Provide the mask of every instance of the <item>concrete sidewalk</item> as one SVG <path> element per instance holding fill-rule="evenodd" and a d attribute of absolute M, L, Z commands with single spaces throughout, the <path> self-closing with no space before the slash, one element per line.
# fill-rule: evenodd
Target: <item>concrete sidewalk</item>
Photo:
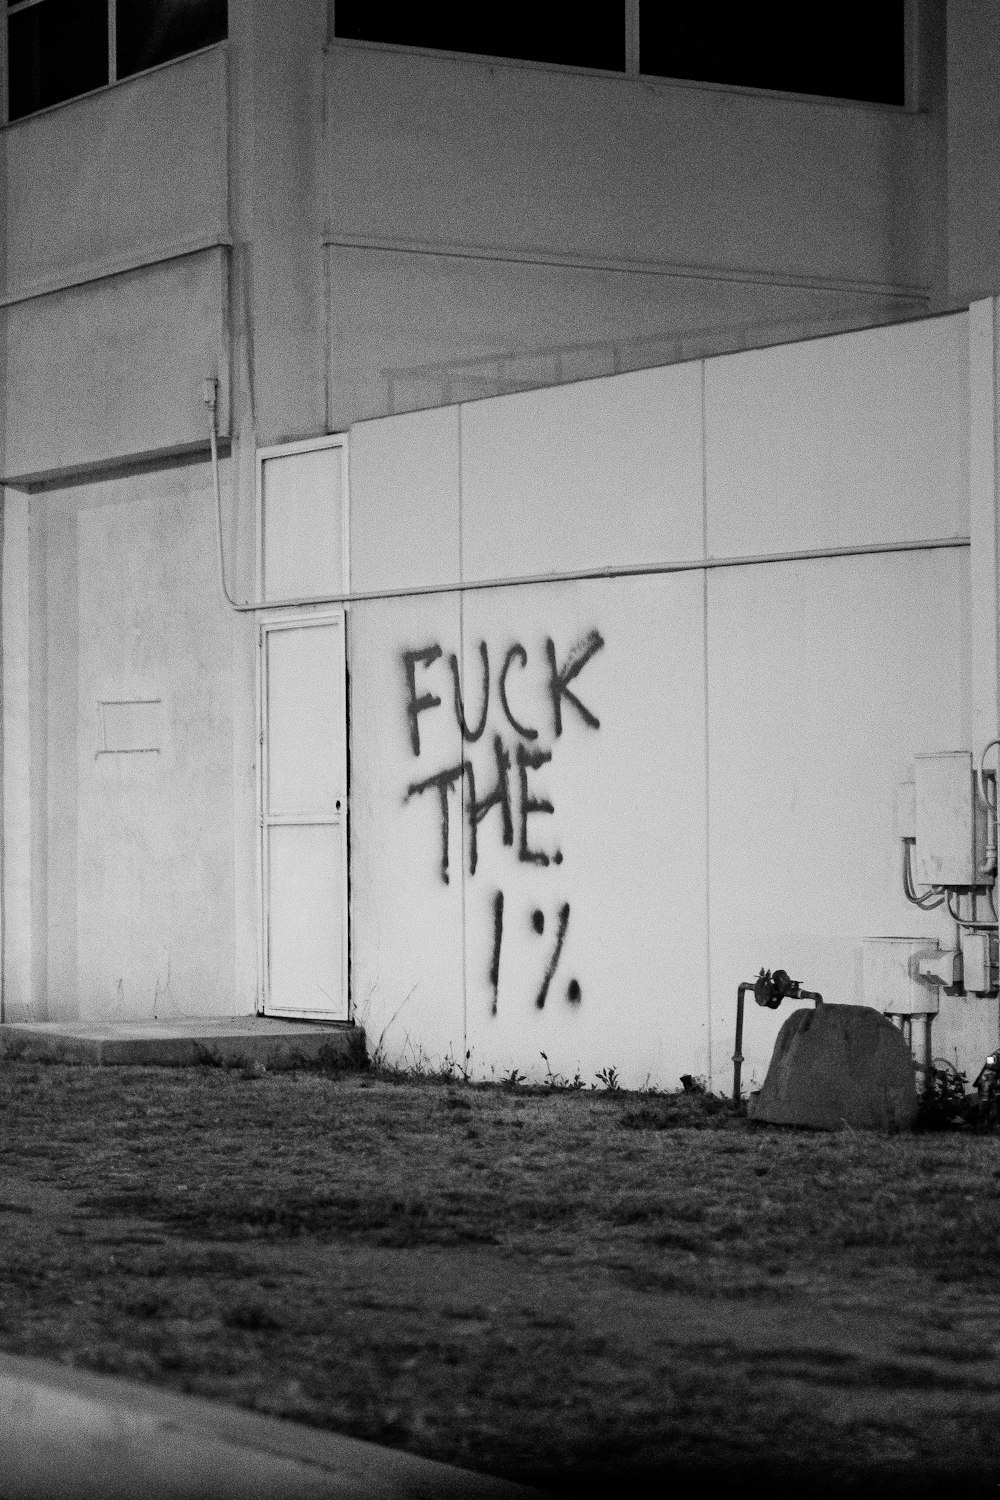
<path fill-rule="evenodd" d="M 527 1500 L 538 1492 L 340 1435 L 42 1361 L 0 1354 L 0 1500 L 219 1500 L 419 1500 Z"/>

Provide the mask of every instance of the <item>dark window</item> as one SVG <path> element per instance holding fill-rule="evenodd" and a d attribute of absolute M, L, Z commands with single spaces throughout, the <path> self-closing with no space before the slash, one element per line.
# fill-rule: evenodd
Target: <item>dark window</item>
<path fill-rule="evenodd" d="M 9 118 L 13 120 L 108 83 L 108 39 L 107 0 L 42 0 L 10 11 L 8 21 Z"/>
<path fill-rule="evenodd" d="M 335 0 L 335 35 L 342 38 L 472 53 L 514 59 L 620 71 L 625 69 L 625 0 L 515 0 L 506 4 L 484 4 L 469 0 L 444 0 L 428 5 L 415 4 L 412 0 Z"/>
<path fill-rule="evenodd" d="M 116 20 L 117 60 L 117 76 L 124 77 L 227 38 L 227 0 L 118 0 Z"/>
<path fill-rule="evenodd" d="M 901 105 L 905 102 L 904 55 L 904 0 L 758 0 L 717 0 L 713 5 L 673 4 L 666 0 L 640 0 L 640 72 L 664 77 Z"/>
<path fill-rule="evenodd" d="M 8 119 L 14 120 L 226 38 L 227 32 L 227 0 L 8 0 Z M 116 59 L 109 60 L 109 16 L 115 39 Z"/>

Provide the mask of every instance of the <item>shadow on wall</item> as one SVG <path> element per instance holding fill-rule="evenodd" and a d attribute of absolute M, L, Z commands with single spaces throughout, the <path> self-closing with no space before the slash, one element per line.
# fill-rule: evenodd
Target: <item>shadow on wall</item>
<path fill-rule="evenodd" d="M 760 319 L 734 326 L 731 320 L 690 329 L 674 336 L 658 333 L 620 341 L 571 342 L 545 349 L 382 367 L 379 372 L 386 385 L 386 413 L 397 414 L 432 406 L 444 406 L 637 370 L 872 327 L 926 316 L 927 308 L 923 301 L 872 307 L 871 298 L 862 298 L 836 315 L 810 322 Z"/>

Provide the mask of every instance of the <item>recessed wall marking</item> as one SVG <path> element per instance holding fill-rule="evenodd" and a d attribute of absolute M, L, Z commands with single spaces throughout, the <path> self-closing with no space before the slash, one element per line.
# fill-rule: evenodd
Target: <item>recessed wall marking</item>
<path fill-rule="evenodd" d="M 98 731 L 99 743 L 94 758 L 104 755 L 159 754 L 162 748 L 162 700 L 158 699 L 130 699 L 98 700 Z"/>

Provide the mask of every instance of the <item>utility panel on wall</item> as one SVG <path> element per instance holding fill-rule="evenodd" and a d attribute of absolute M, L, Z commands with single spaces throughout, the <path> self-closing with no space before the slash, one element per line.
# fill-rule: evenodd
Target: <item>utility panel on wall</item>
<path fill-rule="evenodd" d="M 327 437 L 261 449 L 257 455 L 259 566 L 261 598 L 268 603 L 294 602 L 337 595 L 348 588 L 347 514 L 348 504 L 346 437 Z"/>
<path fill-rule="evenodd" d="M 977 816 L 972 755 L 966 751 L 916 755 L 914 759 L 915 860 L 914 879 L 919 886 L 947 886 L 970 889 L 990 883 L 982 871 L 985 848 L 985 831 L 982 818 Z"/>

